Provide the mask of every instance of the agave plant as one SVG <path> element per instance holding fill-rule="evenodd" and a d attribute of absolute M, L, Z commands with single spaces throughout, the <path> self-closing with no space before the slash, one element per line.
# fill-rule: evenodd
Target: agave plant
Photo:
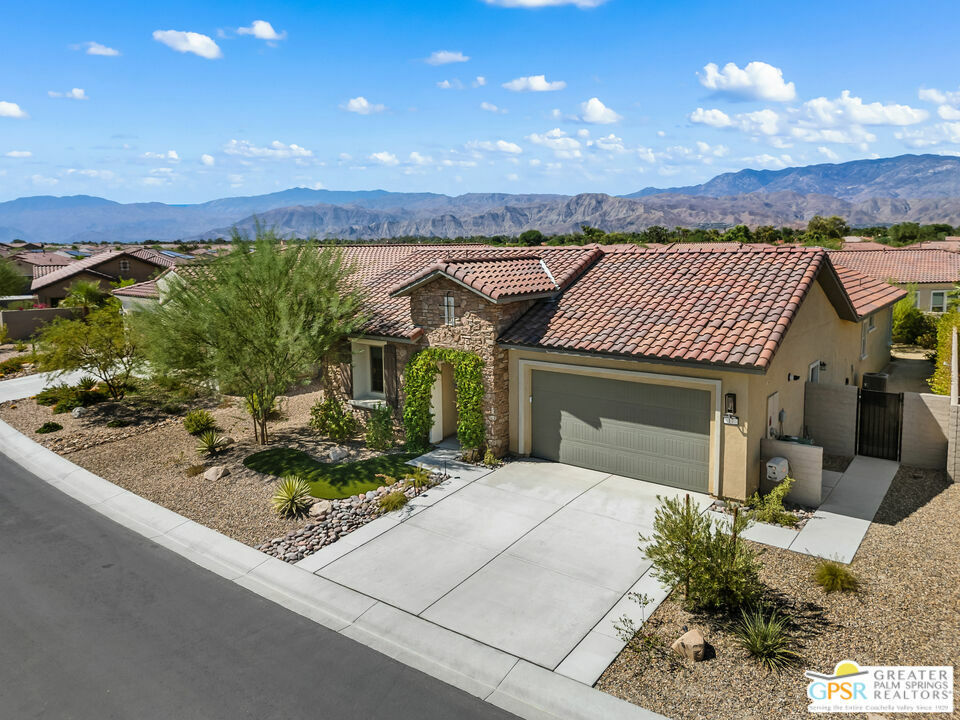
<path fill-rule="evenodd" d="M 227 447 L 229 443 L 227 439 L 211 429 L 199 435 L 198 439 L 197 450 L 198 454 L 211 456 L 216 454 Z"/>
<path fill-rule="evenodd" d="M 77 389 L 84 391 L 89 391 L 94 389 L 98 381 L 94 377 L 87 375 L 83 375 L 79 380 L 77 384 Z"/>
<path fill-rule="evenodd" d="M 292 475 L 281 480 L 275 493 L 272 498 L 272 504 L 274 509 L 280 516 L 289 518 L 298 517 L 306 513 L 309 509 L 312 503 L 309 484 L 303 477 Z"/>
<path fill-rule="evenodd" d="M 739 644 L 764 667 L 771 671 L 779 672 L 799 660 L 799 654 L 794 648 L 794 642 L 787 628 L 787 618 L 779 617 L 774 610 L 768 616 L 760 609 L 749 610 L 744 609 L 740 620 L 734 632 Z"/>

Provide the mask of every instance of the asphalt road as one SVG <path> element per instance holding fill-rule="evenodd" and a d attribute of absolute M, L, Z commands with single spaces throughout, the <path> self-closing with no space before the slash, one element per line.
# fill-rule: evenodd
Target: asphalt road
<path fill-rule="evenodd" d="M 329 720 L 375 719 L 458 720 L 508 718 L 513 716 L 263 599 L 116 524 L 36 478 L 0 454 L 0 719 L 44 718 L 105 720 L 112 718 L 143 720 L 318 718 Z"/>

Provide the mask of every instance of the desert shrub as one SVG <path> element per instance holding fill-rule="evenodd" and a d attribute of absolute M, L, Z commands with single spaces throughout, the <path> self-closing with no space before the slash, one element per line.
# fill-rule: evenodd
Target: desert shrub
<path fill-rule="evenodd" d="M 739 537 L 751 522 L 744 514 L 735 513 L 728 533 L 724 525 L 711 523 L 710 519 L 697 508 L 687 494 L 683 500 L 676 498 L 659 498 L 660 504 L 655 513 L 653 535 L 648 538 L 640 535 L 642 553 L 653 563 L 653 576 L 667 585 L 683 587 L 685 606 L 694 609 L 716 609 L 737 607 L 755 600 L 760 595 L 759 564 L 754 553 Z"/>
<path fill-rule="evenodd" d="M 76 386 L 77 391 L 91 391 L 97 386 L 97 380 L 91 376 L 87 375 L 81 377 Z"/>
<path fill-rule="evenodd" d="M 814 581 L 828 593 L 835 592 L 856 592 L 859 588 L 859 582 L 856 576 L 845 566 L 833 561 L 821 560 L 817 565 L 814 571 Z"/>
<path fill-rule="evenodd" d="M 752 509 L 748 513 L 749 517 L 755 521 L 790 526 L 795 525 L 797 521 L 796 516 L 785 511 L 783 501 L 795 481 L 793 478 L 787 477 L 768 493 L 762 496 L 757 491 L 748 502 Z"/>
<path fill-rule="evenodd" d="M 413 487 L 418 495 L 425 488 L 429 487 L 432 483 L 432 473 L 429 469 L 421 467 L 414 467 L 411 471 L 407 472 L 404 478 L 408 486 Z"/>
<path fill-rule="evenodd" d="M 227 447 L 228 443 L 227 439 L 212 430 L 209 430 L 200 434 L 198 438 L 197 450 L 198 454 L 211 456 L 215 455 Z"/>
<path fill-rule="evenodd" d="M 64 427 L 58 423 L 49 421 L 42 424 L 35 432 L 38 434 L 45 434 L 59 431 Z"/>
<path fill-rule="evenodd" d="M 22 340 L 17 340 L 14 345 L 14 349 L 18 352 L 23 352 L 27 350 L 27 344 Z"/>
<path fill-rule="evenodd" d="M 405 495 L 403 491 L 398 490 L 389 493 L 380 497 L 379 501 L 379 505 L 382 512 L 390 512 L 401 509 L 409 502 L 409 498 Z"/>
<path fill-rule="evenodd" d="M 75 396 L 75 389 L 64 383 L 59 383 L 43 390 L 35 396 L 35 400 L 38 405 L 47 406 L 54 406 L 61 401 Z"/>
<path fill-rule="evenodd" d="M 310 425 L 319 432 L 335 442 L 343 442 L 355 436 L 358 429 L 358 423 L 353 413 L 345 409 L 344 405 L 335 398 L 330 397 L 316 403 L 310 411 L 311 416 Z"/>
<path fill-rule="evenodd" d="M 6 324 L 0 324 L 0 345 L 5 344 L 9 341 L 9 330 Z"/>
<path fill-rule="evenodd" d="M 199 435 L 205 432 L 216 429 L 216 422 L 213 416 L 207 411 L 203 409 L 198 409 L 188 412 L 183 421 L 184 427 L 189 434 L 194 435 Z"/>
<path fill-rule="evenodd" d="M 915 298 L 915 289 L 908 289 L 908 296 L 899 301 L 894 307 L 892 333 L 893 342 L 911 344 L 920 344 L 919 340 L 923 338 L 927 342 L 936 335 L 936 323 L 934 319 L 914 306 Z"/>
<path fill-rule="evenodd" d="M 483 459 L 483 464 L 489 467 L 497 467 L 500 463 L 499 459 L 497 458 L 489 448 L 487 448 L 484 454 Z"/>
<path fill-rule="evenodd" d="M 117 419 L 112 419 L 105 424 L 109 428 L 118 428 L 127 426 L 128 424 L 127 420 Z"/>
<path fill-rule="evenodd" d="M 15 356 L 0 362 L 0 375 L 4 375 L 6 374 L 20 371 L 27 362 L 31 362 L 33 358 L 29 356 Z"/>
<path fill-rule="evenodd" d="M 197 465 L 192 465 L 186 468 L 185 473 L 188 477 L 194 477 L 203 473 L 207 468 L 207 466 L 202 464 L 195 464 Z"/>
<path fill-rule="evenodd" d="M 271 501 L 274 509 L 281 517 L 293 518 L 302 516 L 308 511 L 312 503 L 312 498 L 310 494 L 310 485 L 303 477 L 292 475 L 281 480 Z"/>
<path fill-rule="evenodd" d="M 176 415 L 181 413 L 184 409 L 184 405 L 174 402 L 168 402 L 160 405 L 160 411 L 166 414 L 172 415 Z"/>
<path fill-rule="evenodd" d="M 393 412 L 389 406 L 384 405 L 376 408 L 371 412 L 366 426 L 365 441 L 367 446 L 371 449 L 379 451 L 385 451 L 393 447 L 395 435 L 394 431 Z"/>
<path fill-rule="evenodd" d="M 771 611 L 768 616 L 760 609 L 749 610 L 744 609 L 734 633 L 738 643 L 766 669 L 778 672 L 795 663 L 799 658 L 799 654 L 794 648 L 794 641 L 788 630 L 786 618 L 778 617 L 776 611 Z"/>

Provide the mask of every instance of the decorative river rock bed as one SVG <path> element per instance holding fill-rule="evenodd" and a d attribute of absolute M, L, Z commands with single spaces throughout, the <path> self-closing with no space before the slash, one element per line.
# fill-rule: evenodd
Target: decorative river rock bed
<path fill-rule="evenodd" d="M 393 484 L 343 499 L 329 500 L 317 500 L 310 509 L 311 522 L 299 529 L 256 546 L 257 550 L 287 562 L 294 563 L 345 536 L 385 513 L 380 509 L 379 498 L 400 489 L 411 500 L 417 495 L 417 490 L 402 480 Z M 437 472 L 431 476 L 430 488 L 446 478 Z"/>

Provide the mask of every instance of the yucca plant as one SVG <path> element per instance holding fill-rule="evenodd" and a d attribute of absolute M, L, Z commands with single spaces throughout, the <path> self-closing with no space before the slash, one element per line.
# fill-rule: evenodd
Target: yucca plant
<path fill-rule="evenodd" d="M 382 512 L 390 512 L 401 509 L 410 501 L 403 491 L 397 490 L 380 497 L 379 501 L 379 505 Z"/>
<path fill-rule="evenodd" d="M 227 447 L 228 443 L 227 439 L 211 429 L 199 435 L 198 439 L 197 450 L 198 454 L 211 456 L 216 454 Z"/>
<path fill-rule="evenodd" d="M 200 435 L 206 432 L 215 430 L 216 426 L 216 422 L 213 416 L 207 411 L 203 409 L 198 409 L 188 412 L 183 421 L 184 428 L 192 435 Z"/>
<path fill-rule="evenodd" d="M 821 560 L 814 571 L 814 581 L 828 593 L 835 592 L 856 592 L 859 588 L 859 582 L 856 576 L 846 567 L 834 561 Z"/>
<path fill-rule="evenodd" d="M 95 388 L 97 381 L 93 376 L 85 375 L 80 378 L 76 386 L 78 390 L 83 391 L 89 391 Z"/>
<path fill-rule="evenodd" d="M 273 508 L 281 517 L 294 518 L 304 515 L 309 509 L 312 503 L 310 484 L 303 477 L 292 475 L 281 480 L 272 499 Z"/>
<path fill-rule="evenodd" d="M 787 618 L 778 617 L 775 610 L 766 615 L 760 608 L 749 611 L 744 609 L 740 620 L 734 632 L 736 638 L 740 645 L 764 667 L 771 671 L 779 672 L 799 660 L 799 654 L 794 648 L 794 642 L 787 628 Z"/>

